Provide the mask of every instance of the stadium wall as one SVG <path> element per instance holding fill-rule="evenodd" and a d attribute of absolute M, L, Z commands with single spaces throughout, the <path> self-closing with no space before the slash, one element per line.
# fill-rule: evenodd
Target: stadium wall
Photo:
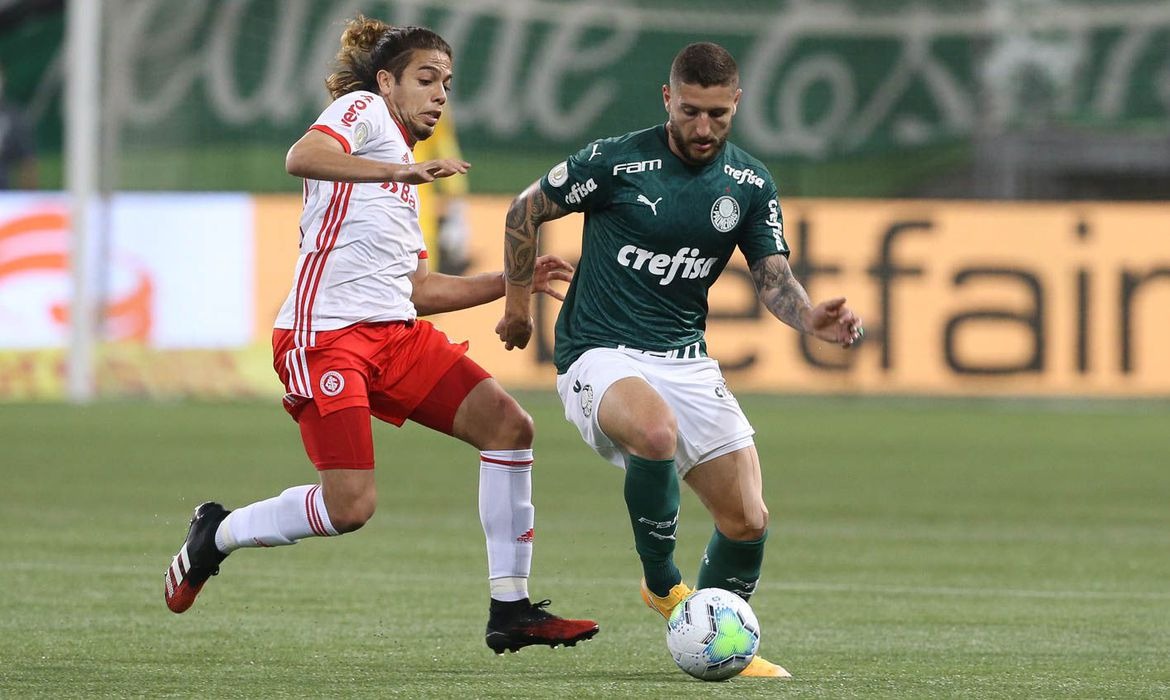
<path fill-rule="evenodd" d="M 794 199 L 786 203 L 785 224 L 795 270 L 816 300 L 844 294 L 865 319 L 868 339 L 860 348 L 848 352 L 800 337 L 767 315 L 756 301 L 745 263 L 737 254 L 712 292 L 708 343 L 735 390 L 847 394 L 1102 396 L 1170 396 L 1170 329 L 1164 309 L 1170 306 L 1170 206 L 1163 204 L 1032 204 Z M 278 397 L 281 390 L 270 367 L 269 340 L 272 319 L 287 293 L 296 256 L 300 198 L 285 195 L 123 194 L 113 196 L 101 215 L 108 232 L 98 251 L 98 286 L 105 291 L 98 391 L 103 396 Z M 62 195 L 8 194 L 0 203 L 0 399 L 58 399 L 64 396 L 68 309 L 68 211 Z M 541 298 L 536 306 L 537 332 L 528 351 L 506 353 L 492 332 L 503 308 L 500 302 L 436 319 L 454 340 L 469 340 L 475 358 L 511 388 L 549 388 L 554 379 L 551 354 L 556 302 Z M 473 258 L 479 270 L 499 269 L 506 197 L 474 197 L 471 204 Z M 551 223 L 542 235 L 543 249 L 576 260 L 582 223 L 576 215 Z"/>

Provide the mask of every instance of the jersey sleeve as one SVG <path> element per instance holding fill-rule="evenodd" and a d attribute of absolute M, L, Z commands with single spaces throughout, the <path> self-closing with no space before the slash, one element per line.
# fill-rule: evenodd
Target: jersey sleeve
<path fill-rule="evenodd" d="M 607 202 L 612 186 L 609 161 L 602 152 L 605 145 L 601 142 L 594 142 L 551 168 L 540 180 L 541 189 L 551 200 L 566 211 L 579 212 L 599 208 Z"/>
<path fill-rule="evenodd" d="M 783 216 L 778 195 L 778 191 L 770 173 L 765 169 L 762 174 L 763 184 L 759 189 L 759 193 L 754 196 L 741 231 L 739 246 L 749 265 L 764 257 L 778 253 L 787 257 L 790 251 L 784 236 Z"/>
<path fill-rule="evenodd" d="M 367 146 L 380 140 L 386 131 L 390 118 L 386 109 L 379 104 L 380 98 L 375 94 L 364 91 L 356 91 L 342 96 L 326 108 L 309 129 L 322 132 L 338 141 L 346 153 L 361 155 L 368 150 Z"/>

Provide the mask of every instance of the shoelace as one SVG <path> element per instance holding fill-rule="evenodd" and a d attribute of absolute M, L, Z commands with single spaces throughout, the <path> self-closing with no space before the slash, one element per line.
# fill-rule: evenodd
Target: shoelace
<path fill-rule="evenodd" d="M 551 599 L 544 599 L 531 605 L 530 612 L 531 615 L 538 618 L 552 618 L 556 616 L 544 609 L 551 604 Z"/>

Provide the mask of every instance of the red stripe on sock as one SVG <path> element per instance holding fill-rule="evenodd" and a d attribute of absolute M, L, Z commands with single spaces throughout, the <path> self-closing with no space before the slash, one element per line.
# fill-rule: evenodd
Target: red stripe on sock
<path fill-rule="evenodd" d="M 480 460 L 482 462 L 512 467 L 525 466 L 530 466 L 534 463 L 532 459 L 526 460 L 502 460 L 488 457 L 481 455 Z"/>
<path fill-rule="evenodd" d="M 327 536 L 326 532 L 317 509 L 315 499 L 316 494 L 320 488 L 320 484 L 312 487 L 306 495 L 305 505 L 307 518 L 311 529 L 319 536 Z"/>

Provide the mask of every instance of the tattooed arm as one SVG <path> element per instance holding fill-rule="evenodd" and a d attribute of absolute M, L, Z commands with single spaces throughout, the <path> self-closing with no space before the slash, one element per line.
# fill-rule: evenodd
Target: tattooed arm
<path fill-rule="evenodd" d="M 533 322 L 530 310 L 530 298 L 537 266 L 538 236 L 539 228 L 544 222 L 561 218 L 569 213 L 552 202 L 541 190 L 539 182 L 535 182 L 513 201 L 508 211 L 505 226 L 505 267 L 506 297 L 505 314 L 496 327 L 496 332 L 508 350 L 527 347 L 533 328 Z"/>
<path fill-rule="evenodd" d="M 760 259 L 750 265 L 759 300 L 778 319 L 802 333 L 811 334 L 823 340 L 850 347 L 865 334 L 860 319 L 845 304 L 845 298 L 839 297 L 813 306 L 803 286 L 795 279 L 786 257 L 777 253 Z"/>
<path fill-rule="evenodd" d="M 809 317 L 812 311 L 812 304 L 802 285 L 796 280 L 785 256 L 777 254 L 767 256 L 756 261 L 751 267 L 751 272 L 760 301 L 775 317 L 802 333 L 808 333 Z"/>

